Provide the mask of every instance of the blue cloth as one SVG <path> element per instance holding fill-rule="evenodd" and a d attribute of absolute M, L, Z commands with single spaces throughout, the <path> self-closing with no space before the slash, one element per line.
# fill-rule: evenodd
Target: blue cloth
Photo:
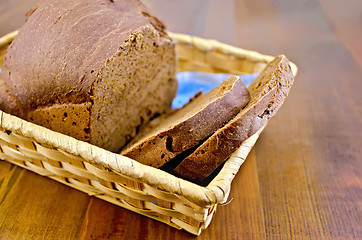
<path fill-rule="evenodd" d="M 178 84 L 179 84 L 177 93 L 175 98 L 172 104 L 172 108 L 179 108 L 188 102 L 190 98 L 194 96 L 197 92 L 202 91 L 203 95 L 208 92 L 215 87 L 223 82 L 227 78 L 232 75 L 227 74 L 203 73 L 199 72 L 181 72 L 177 74 Z M 253 80 L 260 74 L 258 73 L 242 75 L 241 78 L 244 84 L 248 87 Z"/>

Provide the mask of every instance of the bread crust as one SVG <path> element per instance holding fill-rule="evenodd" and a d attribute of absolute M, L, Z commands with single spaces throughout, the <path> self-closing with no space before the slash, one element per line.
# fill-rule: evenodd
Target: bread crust
<path fill-rule="evenodd" d="M 0 71 L 0 109 L 1 109 L 6 112 L 14 115 L 18 115 L 19 113 L 19 108 L 16 103 L 15 99 L 13 95 L 10 91 L 6 83 L 7 82 L 4 82 L 2 78 L 2 74 Z"/>
<path fill-rule="evenodd" d="M 29 17 L 12 43 L 8 48 L 4 59 L 3 72 L 3 77 L 11 92 L 16 94 L 16 99 L 23 115 L 29 111 L 34 110 L 38 107 L 47 107 L 55 103 L 59 104 L 70 103 L 77 104 L 91 101 L 90 91 L 93 83 L 97 78 L 98 73 L 106 63 L 128 39 L 131 33 L 145 25 L 152 26 L 149 22 L 149 17 L 145 17 L 142 13 L 148 10 L 136 1 L 91 1 L 56 0 L 44 0 Z"/>
<path fill-rule="evenodd" d="M 177 88 L 177 81 L 175 77 L 175 55 L 174 44 L 165 32 L 165 25 L 150 13 L 148 9 L 137 0 L 120 0 L 116 1 L 92 0 L 42 0 L 29 12 L 27 20 L 7 50 L 4 60 L 2 75 L 3 80 L 0 84 L 6 86 L 0 92 L 0 107 L 7 112 L 18 116 L 24 119 L 115 152 L 121 148 L 129 138 L 134 137 L 138 128 L 147 123 L 154 114 L 162 114 L 169 109 Z M 115 80 L 113 85 L 124 85 L 139 89 L 140 94 L 145 93 L 150 84 L 146 84 L 144 78 L 150 77 L 154 82 L 159 82 L 168 87 L 167 93 L 161 92 L 155 92 L 154 97 L 155 107 L 150 107 L 141 103 L 134 107 L 140 110 L 134 113 L 145 112 L 144 116 L 140 116 L 136 121 L 128 116 L 119 116 L 108 110 L 105 117 L 102 113 L 97 116 L 109 120 L 104 125 L 94 117 L 102 104 L 111 108 L 115 106 L 124 109 L 128 107 L 121 102 L 117 104 L 106 104 L 116 97 L 108 92 L 104 92 L 103 97 L 95 93 L 101 82 L 107 84 L 112 81 L 103 81 L 111 66 L 115 66 L 114 62 L 132 62 L 125 58 L 118 57 L 124 52 L 132 52 L 137 57 L 132 59 L 133 66 L 127 65 L 123 71 L 128 75 L 123 77 L 112 76 Z M 141 62 L 145 62 L 141 53 L 145 52 L 143 42 L 151 34 L 153 39 L 148 39 L 149 52 L 160 57 L 152 60 L 153 64 L 138 66 Z M 141 67 L 144 72 L 151 69 L 155 72 L 167 69 L 166 74 L 147 76 L 143 78 L 136 76 Z M 130 130 L 125 134 L 116 129 L 112 132 L 108 130 L 113 128 L 105 125 L 117 125 L 116 119 L 125 119 L 121 124 Z M 100 128 L 95 130 L 94 124 L 101 124 Z M 77 114 L 72 114 L 74 105 L 77 110 Z M 122 93 L 116 93 L 119 99 Z M 57 123 L 52 122 L 52 118 L 56 119 Z M 122 68 L 122 64 L 118 64 L 118 68 Z M 62 115 L 74 116 L 67 118 Z M 62 123 L 62 119 L 68 119 Z M 115 135 L 120 137 L 115 139 Z"/>
<path fill-rule="evenodd" d="M 207 105 L 194 114 L 183 121 L 174 124 L 169 128 L 163 131 L 157 132 L 146 139 L 130 143 L 121 154 L 134 159 L 144 164 L 156 167 L 160 167 L 166 163 L 171 159 L 182 152 L 195 146 L 231 119 L 240 109 L 246 105 L 249 100 L 249 94 L 247 89 L 240 79 L 240 77 L 232 76 L 224 82 L 228 82 L 225 86 L 230 87 L 224 89 L 220 86 L 218 91 L 223 93 L 216 97 L 211 92 L 203 96 L 211 96 Z M 169 119 L 165 116 L 161 121 L 157 119 L 161 124 Z M 189 109 L 185 107 L 177 111 L 187 112 Z M 197 104 L 197 98 L 190 103 L 194 105 L 195 100 Z M 170 115 L 172 116 L 178 112 L 174 112 Z"/>
<path fill-rule="evenodd" d="M 239 148 L 243 142 L 254 134 L 265 125 L 270 118 L 274 116 L 285 100 L 293 83 L 294 79 L 289 63 L 285 56 L 278 56 L 271 62 L 267 66 L 264 70 L 252 84 L 249 88 L 251 96 L 251 100 L 247 106 L 228 123 L 212 135 L 192 153 L 184 159 L 181 162 L 174 170 L 175 173 L 184 178 L 200 181 L 207 177 Z"/>

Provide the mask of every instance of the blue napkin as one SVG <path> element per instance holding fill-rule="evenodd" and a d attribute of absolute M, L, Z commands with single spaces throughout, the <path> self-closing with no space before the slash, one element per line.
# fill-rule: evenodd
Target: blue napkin
<path fill-rule="evenodd" d="M 229 74 L 222 74 L 194 72 L 181 72 L 177 73 L 178 85 L 178 90 L 175 98 L 172 104 L 172 108 L 179 108 L 188 102 L 190 98 L 194 96 L 197 92 L 202 91 L 203 95 L 208 92 L 215 87 L 220 84 L 231 75 Z M 254 73 L 250 74 L 242 75 L 241 78 L 244 84 L 248 87 L 253 80 L 260 74 L 258 73 Z"/>

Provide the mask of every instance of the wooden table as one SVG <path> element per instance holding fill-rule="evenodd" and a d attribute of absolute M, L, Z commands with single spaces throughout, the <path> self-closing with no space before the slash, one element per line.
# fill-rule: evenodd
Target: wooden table
<path fill-rule="evenodd" d="M 171 30 L 217 39 L 237 46 L 273 55 L 284 53 L 299 66 L 299 73 L 290 95 L 283 107 L 271 121 L 233 182 L 230 197 L 232 201 L 226 206 L 220 206 L 209 227 L 197 238 L 207 239 L 362 239 L 362 96 L 362 6 L 361 1 L 318 0 L 298 1 L 275 0 L 237 1 L 214 1 L 191 5 L 192 1 L 180 1 L 176 7 L 170 3 L 163 5 L 157 3 L 152 5 L 156 12 L 168 22 Z M 77 191 L 56 182 L 0 160 L 0 239 L 192 239 L 191 235 Z M 24 13 L 34 4 L 35 0 L 0 0 L 0 36 L 19 27 L 24 20 Z"/>

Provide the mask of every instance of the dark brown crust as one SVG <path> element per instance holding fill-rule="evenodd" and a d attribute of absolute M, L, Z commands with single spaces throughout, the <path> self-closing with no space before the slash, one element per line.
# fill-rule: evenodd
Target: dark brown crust
<path fill-rule="evenodd" d="M 29 17 L 33 14 L 42 3 L 44 0 L 41 0 L 35 4 L 32 8 L 28 10 L 29 11 L 25 13 L 26 18 L 26 22 L 27 21 Z"/>
<path fill-rule="evenodd" d="M 14 98 L 14 97 L 9 90 L 8 87 L 4 81 L 3 82 L 1 71 L 0 73 L 0 109 L 6 112 L 14 115 L 18 115 L 19 111 L 19 109 Z"/>
<path fill-rule="evenodd" d="M 156 167 L 160 167 L 166 163 L 171 159 L 180 153 L 198 144 L 207 137 L 221 127 L 240 111 L 249 101 L 249 94 L 247 89 L 238 76 L 231 90 L 226 92 L 224 96 L 217 99 L 210 99 L 210 104 L 193 116 L 165 131 L 151 137 L 129 149 L 121 153 L 144 164 Z"/>
<path fill-rule="evenodd" d="M 131 33 L 143 26 L 155 26 L 163 31 L 164 25 L 150 14 L 144 15 L 148 11 L 139 1 L 111 1 L 89 0 L 85 1 L 65 0 L 45 0 L 38 5 L 36 9 L 29 17 L 17 36 L 9 47 L 5 56 L 3 70 L 3 78 L 12 93 L 16 93 L 15 97 L 24 117 L 28 111 L 35 110 L 38 106 L 45 107 L 54 104 L 72 103 L 77 104 L 91 101 L 90 91 L 99 71 L 129 37 Z"/>
<path fill-rule="evenodd" d="M 283 103 L 293 83 L 293 75 L 287 59 L 283 56 L 279 56 L 272 61 L 252 84 L 249 88 L 252 98 L 249 104 L 233 119 L 226 125 L 211 136 L 191 154 L 183 160 L 174 170 L 179 176 L 193 180 L 202 180 L 209 176 L 209 175 L 238 149 L 245 140 L 254 134 L 265 125 L 270 118 L 276 113 Z"/>
<path fill-rule="evenodd" d="M 111 151 L 118 151 L 123 145 L 111 147 L 108 140 L 98 141 L 99 136 L 113 137 L 114 132 L 107 131 L 94 134 L 91 116 L 98 100 L 94 94 L 94 90 L 103 79 L 105 68 L 114 62 L 114 56 L 129 51 L 139 55 L 138 59 L 144 60 L 140 48 L 135 47 L 138 41 L 144 37 L 143 33 L 153 32 L 156 40 L 153 44 L 155 55 L 162 48 L 167 48 L 174 53 L 174 45 L 165 33 L 165 25 L 150 13 L 148 9 L 137 0 L 119 0 L 115 1 L 103 0 L 42 0 L 28 12 L 26 22 L 7 50 L 4 60 L 2 72 L 3 80 L 0 84 L 0 108 L 4 111 L 53 130 L 99 146 Z M 153 111 L 162 113 L 169 109 L 172 99 L 174 90 L 170 90 L 169 97 L 161 102 L 159 108 Z M 163 65 L 167 60 L 170 67 L 169 72 L 173 72 L 174 61 L 168 60 L 162 54 Z M 126 82 L 132 78 L 142 81 L 131 74 L 129 77 L 119 78 L 118 83 Z M 105 91 L 103 100 L 106 102 L 115 98 Z M 172 75 L 169 81 L 171 89 L 176 89 L 175 80 Z M 125 124 L 123 125 L 136 132 L 136 126 Z M 149 118 L 140 116 L 142 123 L 147 123 Z M 127 108 L 120 101 L 119 108 Z M 118 119 L 113 113 L 111 120 Z M 141 105 L 140 111 L 144 110 Z"/>
<path fill-rule="evenodd" d="M 235 119 L 223 128 L 218 131 L 207 140 L 190 155 L 183 160 L 181 162 L 173 171 L 183 178 L 194 180 L 202 180 L 208 176 L 233 153 L 236 151 L 245 140 L 256 132 L 267 123 L 267 117 L 259 117 L 257 116 L 263 114 L 268 105 L 270 100 L 276 91 L 275 87 L 257 103 L 244 109 L 243 112 L 242 118 L 237 118 Z"/>

